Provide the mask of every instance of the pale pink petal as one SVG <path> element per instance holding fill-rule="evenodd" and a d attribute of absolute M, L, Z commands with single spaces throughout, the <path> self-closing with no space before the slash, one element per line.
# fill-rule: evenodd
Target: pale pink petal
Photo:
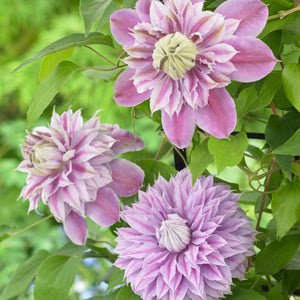
<path fill-rule="evenodd" d="M 227 43 L 234 47 L 238 52 L 231 60 L 231 61 L 236 69 L 229 77 L 233 80 L 244 82 L 250 82 L 259 80 L 264 77 L 272 71 L 276 63 L 276 60 L 270 48 L 264 43 L 260 40 L 254 37 L 241 37 L 239 36 L 226 40 L 226 44 Z"/>
<path fill-rule="evenodd" d="M 120 206 L 119 200 L 113 191 L 109 188 L 100 188 L 97 193 L 97 197 L 95 201 L 86 203 L 85 207 L 87 215 L 96 223 L 102 226 L 110 226 L 117 222 L 119 218 Z"/>
<path fill-rule="evenodd" d="M 65 219 L 63 223 L 65 232 L 74 244 L 80 245 L 84 245 L 86 242 L 88 230 L 87 232 L 87 226 L 84 218 L 80 216 L 72 210 L 70 213 Z"/>
<path fill-rule="evenodd" d="M 236 124 L 236 114 L 235 105 L 234 101 L 226 90 L 225 88 L 218 88 L 210 90 L 209 97 L 208 105 L 200 109 L 195 112 L 196 122 L 199 127 L 208 133 L 218 138 L 227 138 L 234 129 Z"/>
<path fill-rule="evenodd" d="M 114 151 L 114 156 L 119 156 L 120 154 L 125 153 L 131 151 L 138 151 L 144 148 L 145 146 L 144 141 L 140 138 L 137 136 L 126 130 L 121 129 L 117 129 L 112 132 L 111 136 L 117 140 L 115 144 L 110 148 Z"/>
<path fill-rule="evenodd" d="M 171 118 L 163 109 L 162 112 L 162 125 L 166 135 L 172 144 L 179 148 L 186 148 L 191 142 L 194 132 L 195 126 L 194 113 L 191 107 L 184 105 L 181 110 L 179 114 L 173 114 Z"/>
<path fill-rule="evenodd" d="M 233 47 L 227 44 L 223 43 L 218 43 L 220 44 L 211 45 L 213 46 L 208 47 L 201 52 L 201 56 L 204 53 L 208 53 L 210 52 L 214 54 L 213 59 L 214 57 L 214 61 L 221 63 L 224 63 L 231 59 L 237 52 Z"/>
<path fill-rule="evenodd" d="M 141 21 L 145 22 L 150 23 L 150 8 L 152 0 L 139 0 L 136 4 L 135 9 L 136 7 L 136 11 Z"/>
<path fill-rule="evenodd" d="M 134 86 L 132 78 L 135 74 L 135 70 L 128 68 L 126 70 L 121 73 L 115 82 L 114 87 L 114 98 L 117 103 L 122 106 L 134 106 L 144 101 L 150 97 L 151 93 L 151 91 L 147 91 L 143 93 L 138 93 L 135 86 Z"/>
<path fill-rule="evenodd" d="M 130 196 L 138 192 L 142 185 L 144 178 L 144 171 L 138 166 L 124 159 L 114 159 L 110 164 L 112 171 L 112 177 L 113 181 L 107 186 L 113 189 L 117 196 L 126 197 Z"/>
<path fill-rule="evenodd" d="M 140 20 L 135 10 L 131 9 L 123 9 L 115 11 L 111 16 L 110 19 L 110 25 L 112 34 L 118 43 L 122 45 L 124 48 L 128 48 L 134 44 L 134 38 L 132 35 L 132 30 L 134 26 L 140 22 Z"/>
<path fill-rule="evenodd" d="M 159 1 L 152 1 L 150 8 L 150 17 L 151 23 L 153 27 L 157 27 L 163 31 L 165 33 L 170 33 L 171 25 L 171 21 L 169 17 L 168 19 L 169 8 Z"/>
<path fill-rule="evenodd" d="M 231 18 L 236 19 L 241 21 L 238 28 L 235 32 L 235 35 L 246 35 L 257 36 L 262 30 L 266 24 L 268 16 L 268 9 L 266 5 L 262 1 L 258 0 L 227 0 L 218 7 L 214 12 L 222 14 L 227 18 Z"/>

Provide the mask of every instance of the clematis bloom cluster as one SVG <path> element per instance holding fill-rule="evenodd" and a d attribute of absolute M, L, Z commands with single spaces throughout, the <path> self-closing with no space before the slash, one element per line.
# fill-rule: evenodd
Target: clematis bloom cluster
<path fill-rule="evenodd" d="M 186 168 L 168 181 L 160 176 L 151 188 L 150 185 L 146 192 L 139 191 L 139 201 L 131 207 L 125 207 L 120 216 L 131 226 L 118 229 L 117 245 L 115 251 L 120 255 L 114 264 L 121 269 L 125 270 L 125 275 L 134 292 L 139 295 L 145 300 L 170 299 L 182 300 L 192 299 L 202 300 L 206 299 L 215 300 L 229 293 L 233 278 L 243 279 L 247 266 L 247 257 L 255 253 L 253 243 L 255 239 L 256 231 L 252 228 L 250 220 L 236 202 L 241 195 L 232 193 L 229 186 L 225 184 L 214 184 L 213 176 L 205 177 L 199 177 L 193 186 L 191 173 Z"/>
<path fill-rule="evenodd" d="M 119 218 L 120 206 L 118 196 L 126 197 L 135 194 L 141 188 L 144 177 L 144 172 L 140 167 L 124 159 L 115 158 L 121 154 L 130 151 L 136 151 L 144 148 L 144 142 L 128 131 L 120 129 L 118 125 L 100 124 L 100 118 L 95 115 L 84 124 L 80 109 L 74 113 L 70 109 L 61 115 L 53 112 L 49 127 L 37 127 L 32 132 L 28 132 L 26 142 L 21 147 L 24 158 L 17 169 L 28 174 L 26 181 L 27 185 L 22 189 L 20 196 L 30 201 L 29 211 L 37 209 L 40 200 L 49 207 L 56 220 L 63 223 L 65 232 L 74 244 L 84 245 L 87 237 L 87 227 L 85 219 L 86 215 L 99 225 L 109 226 L 115 223 Z"/>
<path fill-rule="evenodd" d="M 271 72 L 276 62 L 273 54 L 269 47 L 256 37 L 262 30 L 266 23 L 268 15 L 267 6 L 259 0 L 228 0 L 221 4 L 214 12 L 208 11 L 203 11 L 203 0 L 166 0 L 162 2 L 157 0 L 139 0 L 136 4 L 136 9 L 122 9 L 113 13 L 110 21 L 112 33 L 117 42 L 121 44 L 128 54 L 124 61 L 128 64 L 128 68 L 120 74 L 115 83 L 114 87 L 115 101 L 122 106 L 134 106 L 150 98 L 150 106 L 152 113 L 161 109 L 163 129 L 170 141 L 179 148 L 187 147 L 190 143 L 195 129 L 195 124 L 208 133 L 218 138 L 227 138 L 234 129 L 236 124 L 236 113 L 234 101 L 225 88 L 232 80 L 243 82 L 250 82 L 259 80 Z"/>

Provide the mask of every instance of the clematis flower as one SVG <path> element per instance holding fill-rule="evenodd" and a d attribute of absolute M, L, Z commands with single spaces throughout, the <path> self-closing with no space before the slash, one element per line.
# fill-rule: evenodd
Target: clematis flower
<path fill-rule="evenodd" d="M 118 125 L 100 124 L 100 119 L 95 115 L 84 124 L 80 109 L 74 113 L 70 109 L 60 116 L 54 112 L 49 127 L 37 127 L 32 132 L 28 132 L 25 145 L 20 146 L 25 160 L 21 162 L 17 170 L 28 173 L 27 184 L 22 190 L 20 196 L 30 201 L 29 211 L 36 210 L 41 199 L 44 204 L 48 204 L 50 211 L 58 222 L 63 222 L 65 232 L 74 243 L 81 245 L 85 244 L 87 236 L 87 227 L 85 219 L 85 214 L 99 225 L 110 226 L 118 220 L 120 208 L 118 196 L 126 197 L 135 194 L 142 185 L 144 173 L 140 167 L 126 160 L 114 157 L 128 151 L 135 151 L 144 148 L 144 142 L 139 138 L 135 139 L 133 134 L 125 130 L 119 129 Z"/>
<path fill-rule="evenodd" d="M 147 192 L 139 192 L 139 201 L 131 207 L 125 207 L 120 217 L 128 223 L 130 227 L 118 228 L 117 246 L 115 251 L 120 255 L 114 264 L 121 269 L 125 270 L 125 275 L 134 292 L 139 295 L 145 300 L 168 299 L 180 300 L 185 299 L 216 299 L 230 293 L 230 287 L 233 278 L 243 279 L 247 264 L 246 257 L 254 254 L 253 242 L 255 238 L 256 231 L 252 228 L 250 220 L 236 202 L 241 195 L 232 193 L 228 184 L 213 184 L 213 176 L 205 177 L 199 177 L 193 187 L 191 173 L 185 169 L 167 182 L 163 177 L 159 177 L 152 187 L 148 187 Z"/>
<path fill-rule="evenodd" d="M 163 3 L 157 0 L 139 0 L 136 4 L 136 9 L 121 9 L 112 14 L 110 22 L 112 33 L 117 42 L 121 44 L 128 54 L 124 61 L 128 64 L 128 68 L 117 78 L 114 87 L 115 99 L 117 103 L 123 106 L 134 106 L 150 98 L 150 106 L 152 113 L 161 109 L 162 117 L 162 125 L 167 136 L 172 143 L 180 148 L 186 147 L 190 144 L 196 124 L 205 131 L 218 138 L 227 138 L 235 127 L 237 120 L 234 101 L 225 88 L 232 80 L 243 82 L 252 82 L 262 78 L 272 71 L 276 61 L 270 48 L 256 37 L 262 30 L 267 22 L 268 10 L 265 4 L 258 0 L 228 0 L 220 5 L 214 12 L 202 10 L 203 6 L 203 0 L 164 0 Z"/>

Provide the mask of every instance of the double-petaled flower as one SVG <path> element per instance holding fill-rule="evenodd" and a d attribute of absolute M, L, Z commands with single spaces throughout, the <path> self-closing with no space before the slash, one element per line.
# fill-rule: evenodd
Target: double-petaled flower
<path fill-rule="evenodd" d="M 163 3 L 157 0 L 139 0 L 136 4 L 136 9 L 122 9 L 115 12 L 111 17 L 111 31 L 117 42 L 121 44 L 128 54 L 124 61 L 128 64 L 128 68 L 119 76 L 114 85 L 115 99 L 118 104 L 125 106 L 134 106 L 150 98 L 150 106 L 152 113 L 161 109 L 162 117 L 162 125 L 167 136 L 172 143 L 180 148 L 186 147 L 190 144 L 195 128 L 195 124 L 210 134 L 218 138 L 227 138 L 236 126 L 236 114 L 234 101 L 225 88 L 232 80 L 243 82 L 250 82 L 258 80 L 267 75 L 273 68 L 276 62 L 272 52 L 266 44 L 256 38 L 267 22 L 268 10 L 265 4 L 258 0 L 228 0 L 220 5 L 214 12 L 202 10 L 203 6 L 203 0 L 164 0 Z"/>
<path fill-rule="evenodd" d="M 145 300 L 170 299 L 182 300 L 193 299 L 202 300 L 206 299 L 215 300 L 229 293 L 233 278 L 243 279 L 247 266 L 247 256 L 255 254 L 253 244 L 256 232 L 251 225 L 251 221 L 239 207 L 237 203 L 240 195 L 232 193 L 228 184 L 213 184 L 213 176 L 205 177 L 199 177 L 193 187 L 191 174 L 187 170 L 183 170 L 168 181 L 161 177 L 154 183 L 153 187 L 148 187 L 147 192 L 139 192 L 139 201 L 131 207 L 125 207 L 120 216 L 131 226 L 118 229 L 117 246 L 115 250 L 119 256 L 114 265 L 125 270 L 125 275 L 134 292 L 139 295 Z"/>
<path fill-rule="evenodd" d="M 124 159 L 114 158 L 125 152 L 139 150 L 145 147 L 143 141 L 126 130 L 119 129 L 118 125 L 100 124 L 99 119 L 95 114 L 91 119 L 84 123 L 79 109 L 74 114 L 71 109 L 60 116 L 54 112 L 49 127 L 37 127 L 32 132 L 28 132 L 25 145 L 20 146 L 25 160 L 18 166 L 18 170 L 27 173 L 27 183 L 19 196 L 30 201 L 29 211 L 37 210 L 40 200 L 47 204 L 57 221 L 62 222 L 66 233 L 75 244 L 85 244 L 87 236 L 87 227 L 85 219 L 86 215 L 101 226 L 109 226 L 115 223 L 119 218 L 120 206 L 118 196 L 126 197 L 135 194 L 143 184 L 144 173 L 140 167 Z"/>

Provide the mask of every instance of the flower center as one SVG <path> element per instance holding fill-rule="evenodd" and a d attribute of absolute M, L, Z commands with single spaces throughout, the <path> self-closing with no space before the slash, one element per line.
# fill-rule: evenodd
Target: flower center
<path fill-rule="evenodd" d="M 163 221 L 158 233 L 159 241 L 159 245 L 165 247 L 171 252 L 181 252 L 190 243 L 191 239 L 191 231 L 187 224 L 186 225 L 187 221 L 183 219 L 176 214 L 169 214 L 167 220 Z"/>
<path fill-rule="evenodd" d="M 184 77 L 186 72 L 190 70 L 195 66 L 195 62 L 197 51 L 197 49 L 195 45 L 192 41 L 182 34 L 178 32 L 174 34 L 169 34 L 162 38 L 155 44 L 155 48 L 152 56 L 153 60 L 153 67 L 158 70 L 164 70 L 169 76 L 175 80 Z"/>
<path fill-rule="evenodd" d="M 61 154 L 57 148 L 50 143 L 43 143 L 43 142 L 35 145 L 32 149 L 30 153 L 30 160 L 33 166 L 34 166 L 34 170 L 31 170 L 37 175 L 48 175 L 61 168 L 62 163 L 61 160 Z"/>

